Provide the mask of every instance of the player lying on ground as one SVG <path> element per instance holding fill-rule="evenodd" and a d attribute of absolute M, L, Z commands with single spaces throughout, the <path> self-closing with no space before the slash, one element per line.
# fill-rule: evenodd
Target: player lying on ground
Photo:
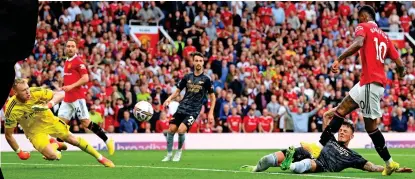
<path fill-rule="evenodd" d="M 258 162 L 256 166 L 243 165 L 240 170 L 254 172 L 262 172 L 271 167 L 276 167 L 280 166 L 283 170 L 289 169 L 295 173 L 316 172 L 339 172 L 347 168 L 356 168 L 371 172 L 382 172 L 385 168 L 382 166 L 373 164 L 363 158 L 355 152 L 347 148 L 347 144 L 353 137 L 353 126 L 350 124 L 345 122 L 342 126 L 339 132 L 339 142 L 331 140 L 323 149 L 320 156 L 316 159 L 313 158 L 309 152 L 302 147 L 295 148 L 291 146 L 289 149 L 276 152 L 262 157 Z M 410 173 L 414 170 L 410 168 L 400 168 L 395 172 L 406 172 Z"/>
<path fill-rule="evenodd" d="M 21 159 L 25 160 L 29 158 L 31 154 L 22 151 L 13 136 L 14 130 L 18 122 L 23 129 L 24 133 L 35 149 L 41 153 L 46 160 L 59 160 L 62 156 L 58 149 L 66 149 L 65 143 L 50 142 L 49 136 L 59 138 L 70 144 L 78 147 L 85 152 L 93 156 L 102 164 L 107 167 L 114 167 L 114 163 L 104 157 L 93 148 L 87 141 L 80 137 L 76 137 L 70 132 L 66 123 L 54 115 L 50 109 L 64 98 L 64 93 L 56 93 L 50 90 L 37 87 L 29 87 L 26 80 L 18 78 L 14 81 L 13 90 L 15 95 L 11 97 L 6 106 L 5 115 L 6 120 L 5 127 L 5 136 L 8 143 Z"/>
<path fill-rule="evenodd" d="M 180 102 L 177 110 L 170 122 L 169 131 L 167 135 L 167 156 L 161 161 L 170 161 L 172 158 L 172 151 L 174 134 L 177 132 L 179 136 L 178 150 L 174 156 L 173 161 L 180 161 L 181 156 L 182 152 L 182 147 L 184 143 L 185 139 L 185 134 L 190 128 L 198 117 L 202 107 L 205 96 L 209 96 L 211 104 L 210 110 L 208 116 L 209 122 L 213 122 L 214 118 L 213 114 L 216 102 L 216 98 L 213 90 L 213 86 L 211 80 L 207 75 L 203 74 L 204 57 L 202 53 L 196 52 L 191 54 L 193 59 L 194 71 L 191 73 L 185 75 L 183 79 L 180 80 L 177 90 L 163 103 L 164 107 L 167 107 L 172 99 L 176 98 L 181 92 L 186 87 L 185 97 Z"/>
<path fill-rule="evenodd" d="M 356 168 L 372 172 L 381 172 L 385 169 L 383 167 L 372 163 L 364 159 L 357 153 L 347 148 L 348 144 L 353 137 L 354 128 L 352 124 L 347 122 L 344 122 L 339 131 L 338 135 L 339 141 L 336 141 L 333 135 L 330 141 L 324 147 L 317 159 L 315 159 L 305 147 L 299 147 L 297 148 L 291 147 L 287 150 L 283 150 L 278 152 L 267 155 L 261 158 L 256 166 L 252 166 L 246 165 L 241 167 L 241 170 L 255 172 L 261 172 L 266 170 L 270 167 L 276 167 L 280 166 L 284 170 L 289 169 L 295 173 L 316 172 L 339 172 L 347 168 Z M 335 108 L 323 114 L 325 118 L 332 117 Z M 412 168 L 399 168 L 396 172 L 412 172 Z"/>
<path fill-rule="evenodd" d="M 58 117 L 67 123 L 71 120 L 70 119 L 76 115 L 81 122 L 81 128 L 88 129 L 94 133 L 99 137 L 106 143 L 109 154 L 113 155 L 115 151 L 115 144 L 113 139 L 107 137 L 107 136 L 101 127 L 97 124 L 91 121 L 85 99 L 85 94 L 81 87 L 86 84 L 89 80 L 88 72 L 86 66 L 83 61 L 81 57 L 77 56 L 78 49 L 75 40 L 71 39 L 66 42 L 65 49 L 65 54 L 69 57 L 65 60 L 64 69 L 64 85 L 61 89 L 65 91 L 65 97 L 63 100 L 58 112 Z"/>
<path fill-rule="evenodd" d="M 333 119 L 322 133 L 322 136 L 327 136 L 338 131 L 342 125 L 344 118 L 354 110 L 360 108 L 364 118 L 365 128 L 372 141 L 379 156 L 385 161 L 386 165 L 385 169 L 381 175 L 390 175 L 399 168 L 399 164 L 393 160 L 386 146 L 384 137 L 377 126 L 377 118 L 383 117 L 380 107 L 380 100 L 384 93 L 384 87 L 386 86 L 387 80 L 384 69 L 384 60 L 388 57 L 396 63 L 396 71 L 401 80 L 405 75 L 405 66 L 400 58 L 399 54 L 387 34 L 380 29 L 375 22 L 375 11 L 371 6 L 365 5 L 360 8 L 358 12 L 359 19 L 359 23 L 355 29 L 354 35 L 355 37 L 354 41 L 333 63 L 331 69 L 332 73 L 339 73 L 341 61 L 358 52 L 359 54 L 362 66 L 360 80 L 350 91 L 348 95 L 344 98 L 335 111 Z M 320 144 L 327 143 L 330 138 L 321 137 Z"/>

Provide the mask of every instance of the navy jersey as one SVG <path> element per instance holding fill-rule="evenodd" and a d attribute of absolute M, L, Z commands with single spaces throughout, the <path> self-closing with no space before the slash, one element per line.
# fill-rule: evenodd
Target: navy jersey
<path fill-rule="evenodd" d="M 210 79 L 207 75 L 202 74 L 196 77 L 194 73 L 190 73 L 186 75 L 185 75 L 178 84 L 178 88 L 182 91 L 185 87 L 186 88 L 185 95 L 182 101 L 180 101 L 178 108 L 176 112 L 177 113 L 189 115 L 193 116 L 196 118 L 199 114 L 203 104 L 204 98 L 209 94 L 213 93 L 213 87 L 212 83 Z"/>
<path fill-rule="evenodd" d="M 328 141 L 322 150 L 319 157 L 317 158 L 316 162 L 319 167 L 321 167 L 321 170 L 327 172 L 339 172 L 347 168 L 351 168 L 362 169 L 367 162 L 368 161 L 356 152 L 348 148 L 340 143 L 333 137 L 332 139 Z"/>

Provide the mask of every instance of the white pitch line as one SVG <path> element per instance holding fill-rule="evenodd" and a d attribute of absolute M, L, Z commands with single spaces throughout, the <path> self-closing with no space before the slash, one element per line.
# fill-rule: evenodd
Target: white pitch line
<path fill-rule="evenodd" d="M 396 156 L 401 157 L 415 157 L 415 155 L 413 154 L 391 154 L 392 157 Z M 380 154 L 374 153 L 359 153 L 359 154 L 364 156 L 365 155 L 369 155 L 370 156 L 374 155 L 378 156 Z"/>
<path fill-rule="evenodd" d="M 116 168 L 145 168 L 158 169 L 177 170 L 181 170 L 202 171 L 220 172 L 239 173 L 255 173 L 253 172 L 249 172 L 234 170 L 211 169 L 199 168 L 191 168 L 171 167 L 167 167 L 145 166 L 138 166 L 120 165 L 116 165 Z M 318 175 L 312 174 L 300 174 L 280 173 L 279 173 L 258 172 L 254 174 L 276 175 L 285 175 L 289 176 L 306 177 L 330 178 L 347 179 L 375 179 L 373 178 L 349 177 L 339 176 Z M 68 167 L 104 167 L 101 165 L 85 165 L 63 164 L 46 164 L 14 163 L 0 163 L 3 165 L 16 165 L 37 166 L 47 166 Z"/>

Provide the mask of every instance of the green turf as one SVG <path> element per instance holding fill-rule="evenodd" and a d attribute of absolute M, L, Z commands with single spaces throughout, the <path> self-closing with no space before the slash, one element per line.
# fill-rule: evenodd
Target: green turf
<path fill-rule="evenodd" d="M 380 173 L 371 173 L 353 169 L 349 169 L 339 173 L 331 173 L 303 175 L 293 174 L 287 171 L 282 171 L 278 168 L 273 168 L 264 173 L 253 173 L 239 172 L 239 167 L 246 164 L 256 164 L 257 160 L 264 155 L 274 152 L 274 150 L 240 150 L 200 151 L 195 150 L 191 151 L 183 151 L 182 159 L 179 163 L 169 162 L 165 163 L 161 161 L 165 155 L 165 151 L 116 151 L 115 155 L 108 157 L 115 162 L 116 168 L 106 168 L 102 166 L 92 157 L 82 152 L 63 152 L 63 158 L 59 161 L 44 161 L 39 153 L 33 151 L 31 157 L 28 161 L 23 161 L 18 158 L 15 153 L 2 153 L 2 167 L 5 179 L 109 179 L 113 178 L 128 179 L 133 178 L 170 179 L 229 179 L 233 178 L 238 179 L 259 178 L 263 179 L 272 178 L 300 178 L 304 179 L 321 178 L 325 177 L 330 178 L 383 178 Z M 415 158 L 415 149 L 396 149 L 391 151 L 394 160 L 399 162 L 403 166 L 415 168 L 415 164 L 413 161 Z M 383 164 L 375 150 L 357 150 L 367 159 L 377 164 Z M 393 179 L 414 178 L 414 174 L 395 173 L 387 179 Z M 107 155 L 107 151 L 102 151 L 103 155 Z"/>

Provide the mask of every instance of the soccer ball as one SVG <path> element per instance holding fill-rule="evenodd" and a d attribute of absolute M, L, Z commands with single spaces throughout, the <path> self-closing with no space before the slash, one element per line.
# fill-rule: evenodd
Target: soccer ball
<path fill-rule="evenodd" d="M 146 121 L 150 120 L 153 115 L 154 111 L 152 106 L 149 102 L 145 101 L 140 101 L 134 106 L 133 113 L 134 115 L 137 120 L 142 121 Z"/>

